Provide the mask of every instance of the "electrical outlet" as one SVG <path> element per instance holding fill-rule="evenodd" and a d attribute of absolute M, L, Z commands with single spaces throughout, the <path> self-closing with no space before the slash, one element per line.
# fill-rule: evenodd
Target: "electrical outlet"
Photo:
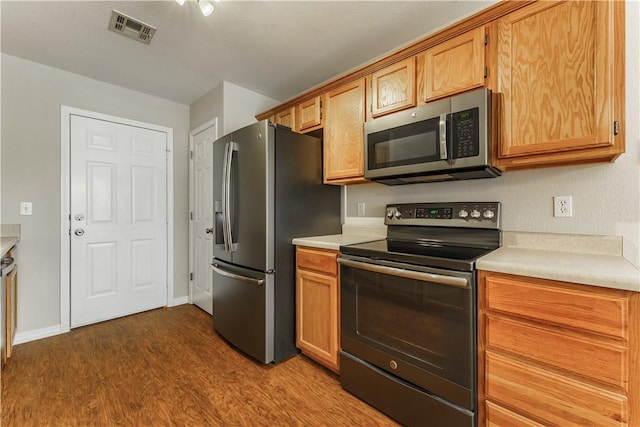
<path fill-rule="evenodd" d="M 553 196 L 554 206 L 554 217 L 572 217 L 572 196 Z"/>
<path fill-rule="evenodd" d="M 20 202 L 20 215 L 24 216 L 28 216 L 32 215 L 32 203 L 30 202 Z"/>
<path fill-rule="evenodd" d="M 357 205 L 357 215 L 361 217 L 364 216 L 365 216 L 365 208 L 366 206 L 364 202 L 359 202 Z"/>

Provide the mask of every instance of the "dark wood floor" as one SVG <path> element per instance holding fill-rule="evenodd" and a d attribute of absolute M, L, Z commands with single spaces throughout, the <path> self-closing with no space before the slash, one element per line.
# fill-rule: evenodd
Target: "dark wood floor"
<path fill-rule="evenodd" d="M 273 426 L 297 425 L 304 426 L 388 426 L 397 424 L 340 388 L 339 378 L 300 354 L 275 366 L 264 366 L 244 356 L 232 348 L 212 331 L 211 317 L 194 306 L 184 305 L 177 307 L 160 309 L 73 330 L 69 333 L 16 346 L 2 373 L 1 426 L 207 426 L 230 425 Z"/>

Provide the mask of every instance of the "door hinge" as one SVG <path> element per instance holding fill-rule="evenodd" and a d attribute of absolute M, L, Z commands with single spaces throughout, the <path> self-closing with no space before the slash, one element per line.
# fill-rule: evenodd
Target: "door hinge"
<path fill-rule="evenodd" d="M 484 45 L 486 46 L 488 43 L 488 33 L 485 33 L 484 38 Z"/>
<path fill-rule="evenodd" d="M 193 273 L 189 273 L 189 280 L 192 281 L 193 281 Z"/>
<path fill-rule="evenodd" d="M 189 219 L 192 220 L 193 220 L 193 212 L 190 212 L 189 215 Z"/>
<path fill-rule="evenodd" d="M 193 153 L 192 149 L 189 153 L 190 160 L 191 159 L 193 159 Z"/>
<path fill-rule="evenodd" d="M 484 78 L 487 78 L 488 74 L 488 67 L 485 66 L 484 69 Z"/>
<path fill-rule="evenodd" d="M 619 121 L 614 121 L 614 135 L 618 135 L 619 133 Z"/>

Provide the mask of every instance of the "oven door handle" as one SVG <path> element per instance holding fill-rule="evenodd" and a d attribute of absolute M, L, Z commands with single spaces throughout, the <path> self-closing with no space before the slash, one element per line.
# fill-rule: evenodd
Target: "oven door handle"
<path fill-rule="evenodd" d="M 337 258 L 338 263 L 345 266 L 398 277 L 451 286 L 465 288 L 469 287 L 468 279 L 464 278 L 409 270 L 360 262 L 342 258 Z"/>

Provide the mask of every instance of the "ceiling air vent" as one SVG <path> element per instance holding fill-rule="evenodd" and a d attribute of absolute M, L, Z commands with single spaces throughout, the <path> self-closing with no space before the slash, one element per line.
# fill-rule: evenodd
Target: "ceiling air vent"
<path fill-rule="evenodd" d="M 133 18 L 115 10 L 113 10 L 109 26 L 109 29 L 113 31 L 146 44 L 149 44 L 156 30 L 157 29 L 143 22 Z"/>

